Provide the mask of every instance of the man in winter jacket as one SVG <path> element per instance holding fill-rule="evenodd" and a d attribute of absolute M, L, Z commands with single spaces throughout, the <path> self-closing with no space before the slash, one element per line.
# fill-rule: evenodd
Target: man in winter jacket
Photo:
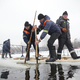
<path fill-rule="evenodd" d="M 26 21 L 24 25 L 23 35 L 23 39 L 26 44 L 27 44 L 26 50 L 26 52 L 29 44 L 31 48 L 31 43 L 33 45 L 34 49 L 36 49 L 35 44 L 35 34 L 33 26 L 30 24 L 28 24 L 30 23 Z M 29 54 L 28 52 L 27 60 L 30 60 L 30 47 L 29 49 Z M 31 32 L 33 32 L 32 35 L 31 42 L 29 42 L 30 38 Z M 39 46 L 38 48 L 38 55 L 39 53 Z"/>
<path fill-rule="evenodd" d="M 68 18 L 67 19 L 68 15 L 67 11 L 65 11 L 62 16 L 59 17 L 59 19 L 57 19 L 56 23 L 60 28 L 62 32 L 62 33 L 58 39 L 59 41 L 59 45 L 57 55 L 57 59 L 61 59 L 61 53 L 64 46 L 65 45 L 66 45 L 73 59 L 78 59 L 80 57 L 78 56 L 77 56 L 75 52 L 72 44 L 70 38 L 71 38 L 70 33 L 70 29 L 69 31 L 70 26 L 69 25 L 69 21 L 68 23 L 69 19 Z"/>
<path fill-rule="evenodd" d="M 7 57 L 7 53 L 9 53 L 9 57 L 12 58 L 11 56 L 10 49 L 10 39 L 9 39 L 5 41 L 4 40 L 3 44 L 2 57 L 3 58 L 4 58 L 4 54 L 6 54 L 6 59 Z"/>
<path fill-rule="evenodd" d="M 39 33 L 42 29 L 43 31 L 43 33 L 41 35 L 39 40 L 35 42 L 35 45 L 39 44 L 39 41 L 40 43 L 43 38 L 44 40 L 44 38 L 48 33 L 50 36 L 50 37 L 48 41 L 48 44 L 47 45 L 49 50 L 50 56 L 51 57 L 47 60 L 45 61 L 48 62 L 52 62 L 56 60 L 56 57 L 55 46 L 53 46 L 53 44 L 58 37 L 60 36 L 61 32 L 60 28 L 52 21 L 51 21 L 49 16 L 41 14 L 38 15 L 38 19 L 40 22 L 40 24 L 38 28 L 37 27 L 38 26 L 34 26 L 34 28 L 37 28 L 37 32 Z"/>

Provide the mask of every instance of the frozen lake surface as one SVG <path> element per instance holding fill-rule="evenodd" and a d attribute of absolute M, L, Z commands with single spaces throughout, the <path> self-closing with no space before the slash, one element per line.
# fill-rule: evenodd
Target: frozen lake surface
<path fill-rule="evenodd" d="M 47 64 L 43 63 L 38 65 L 39 66 L 35 65 L 31 65 L 17 64 L 17 61 L 21 61 L 19 60 L 14 60 L 9 58 L 5 59 L 2 59 L 0 54 L 0 80 L 80 80 L 80 62 L 56 62 L 53 64 Z M 64 50 L 64 53 L 63 51 L 62 56 L 70 56 L 68 53 L 70 53 L 66 50 Z M 49 55 L 48 51 L 43 51 L 45 52 L 40 52 L 40 54 L 44 55 L 42 56 L 47 56 Z M 14 58 L 17 57 L 21 57 L 21 54 L 12 54 L 13 59 Z M 34 52 L 30 55 L 31 57 L 35 56 L 35 52 Z M 77 54 L 80 55 L 79 52 L 80 48 L 79 50 L 76 50 Z M 25 56 L 25 52 L 23 55 Z M 65 55 L 64 54 L 65 51 Z"/>

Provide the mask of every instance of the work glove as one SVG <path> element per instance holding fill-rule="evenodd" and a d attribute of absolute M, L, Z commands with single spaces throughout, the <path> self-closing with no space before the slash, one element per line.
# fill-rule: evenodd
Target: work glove
<path fill-rule="evenodd" d="M 36 29 L 32 28 L 31 32 L 34 32 L 35 30 Z"/>
<path fill-rule="evenodd" d="M 67 32 L 67 29 L 66 28 L 62 28 L 63 33 L 64 32 Z"/>
<path fill-rule="evenodd" d="M 34 30 L 31 30 L 31 32 L 34 32 Z"/>
<path fill-rule="evenodd" d="M 34 25 L 33 28 L 36 29 L 37 29 L 37 25 Z"/>
<path fill-rule="evenodd" d="M 29 41 L 27 42 L 28 46 L 31 42 Z"/>

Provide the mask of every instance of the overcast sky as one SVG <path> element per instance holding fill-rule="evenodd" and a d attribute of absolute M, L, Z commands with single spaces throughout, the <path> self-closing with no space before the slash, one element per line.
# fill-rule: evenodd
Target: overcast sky
<path fill-rule="evenodd" d="M 67 11 L 69 15 L 68 16 L 69 20 L 70 19 L 69 23 L 70 21 L 70 26 L 71 38 L 72 42 L 75 38 L 78 38 L 80 41 L 80 18 L 79 20 L 80 16 L 80 0 L 0 0 L 0 37 L 1 35 L 0 40 L 0 44 L 2 44 L 4 40 L 9 39 L 7 38 L 11 39 L 11 44 L 15 44 L 17 45 L 23 43 L 23 39 L 22 34 L 23 36 L 24 23 L 25 21 L 29 21 L 32 25 L 33 24 L 34 16 L 36 9 L 37 11 L 37 17 L 39 13 L 44 13 L 42 14 L 46 15 L 50 16 L 51 20 L 53 20 L 55 23 L 57 18 L 58 20 L 59 16 L 61 16 L 64 11 Z M 39 25 L 39 22 L 37 18 L 36 17 L 36 21 L 35 24 Z"/>

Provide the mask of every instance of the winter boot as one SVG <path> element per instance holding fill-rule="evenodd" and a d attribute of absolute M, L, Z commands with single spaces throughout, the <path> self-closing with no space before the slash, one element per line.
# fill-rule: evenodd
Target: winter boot
<path fill-rule="evenodd" d="M 78 55 L 74 52 L 72 52 L 71 55 L 73 59 L 77 59 L 80 58 L 80 56 L 76 56 Z"/>
<path fill-rule="evenodd" d="M 57 53 L 57 55 L 56 59 L 62 60 L 61 59 L 61 53 Z"/>
<path fill-rule="evenodd" d="M 9 52 L 9 57 L 12 58 L 10 53 Z"/>
<path fill-rule="evenodd" d="M 4 58 L 4 53 L 2 53 L 2 58 Z"/>
<path fill-rule="evenodd" d="M 38 57 L 44 57 L 40 54 L 38 54 Z"/>
<path fill-rule="evenodd" d="M 52 49 L 49 50 L 50 54 L 50 58 L 45 61 L 47 62 L 52 62 L 56 61 L 56 55 L 55 46 L 53 46 Z"/>
<path fill-rule="evenodd" d="M 30 52 L 29 50 L 26 61 L 29 61 L 30 59 Z"/>

